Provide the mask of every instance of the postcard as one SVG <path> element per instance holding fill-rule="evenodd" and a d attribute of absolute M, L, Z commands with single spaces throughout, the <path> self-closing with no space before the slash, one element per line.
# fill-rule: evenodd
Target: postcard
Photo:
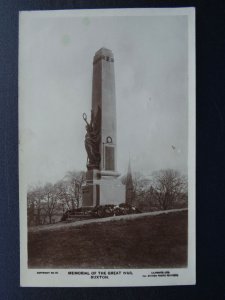
<path fill-rule="evenodd" d="M 195 8 L 160 8 L 25 11 L 19 13 L 19 152 L 20 258 L 20 285 L 26 287 L 98 287 L 192 285 L 196 281 L 195 252 L 196 231 L 195 226 L 195 122 Z"/>

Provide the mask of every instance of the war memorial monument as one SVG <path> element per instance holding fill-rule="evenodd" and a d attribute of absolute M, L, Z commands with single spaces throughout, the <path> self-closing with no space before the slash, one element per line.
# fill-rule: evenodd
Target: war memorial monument
<path fill-rule="evenodd" d="M 96 52 L 93 61 L 92 96 L 92 102 L 91 117 L 89 123 L 85 112 L 82 117 L 86 123 L 85 146 L 87 153 L 87 161 L 86 184 L 82 187 L 83 201 L 83 207 L 92 207 L 97 205 L 118 204 L 125 202 L 125 187 L 118 178 L 120 174 L 117 170 L 117 135 L 116 112 L 115 80 L 114 69 L 114 57 L 112 51 L 106 48 L 102 48 Z"/>

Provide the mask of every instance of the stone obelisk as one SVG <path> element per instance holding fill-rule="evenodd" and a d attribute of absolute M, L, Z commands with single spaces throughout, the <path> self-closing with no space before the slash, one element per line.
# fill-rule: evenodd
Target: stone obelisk
<path fill-rule="evenodd" d="M 93 61 L 92 101 L 91 119 L 88 123 L 86 114 L 82 115 L 87 125 L 86 126 L 85 146 L 87 153 L 87 171 L 86 175 L 87 181 L 85 186 L 83 186 L 83 206 L 90 206 L 110 204 L 119 204 L 125 202 L 125 186 L 116 178 L 120 175 L 117 170 L 117 145 L 116 106 L 115 86 L 114 63 L 114 57 L 112 51 L 106 48 L 102 48 L 96 52 Z"/>

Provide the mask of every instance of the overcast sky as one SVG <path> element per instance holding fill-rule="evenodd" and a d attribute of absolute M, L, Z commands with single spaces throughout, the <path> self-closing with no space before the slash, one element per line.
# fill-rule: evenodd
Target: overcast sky
<path fill-rule="evenodd" d="M 84 145 L 85 124 L 82 118 L 83 111 L 90 117 L 92 84 L 92 63 L 94 54 L 99 48 L 104 47 L 111 49 L 114 55 L 115 63 L 116 98 L 117 112 L 117 159 L 118 171 L 123 174 L 127 171 L 129 155 L 131 159 L 132 170 L 150 174 L 155 170 L 167 168 L 173 168 L 187 174 L 188 118 L 188 32 L 187 16 L 183 15 L 174 16 L 82 17 L 61 15 L 34 13 L 24 13 L 20 19 L 19 74 L 20 138 L 22 154 L 26 159 L 22 167 L 25 171 L 28 184 L 51 182 L 61 179 L 67 171 L 86 169 L 86 153 Z"/>

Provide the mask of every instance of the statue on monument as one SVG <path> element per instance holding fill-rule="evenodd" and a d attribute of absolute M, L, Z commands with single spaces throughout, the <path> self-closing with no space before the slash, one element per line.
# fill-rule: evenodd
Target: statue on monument
<path fill-rule="evenodd" d="M 87 152 L 87 166 L 88 170 L 95 169 L 99 169 L 99 165 L 101 160 L 100 150 L 101 130 L 101 109 L 98 105 L 98 109 L 95 117 L 92 109 L 90 123 L 88 123 L 86 113 L 83 113 L 83 118 L 86 123 L 85 148 Z"/>

